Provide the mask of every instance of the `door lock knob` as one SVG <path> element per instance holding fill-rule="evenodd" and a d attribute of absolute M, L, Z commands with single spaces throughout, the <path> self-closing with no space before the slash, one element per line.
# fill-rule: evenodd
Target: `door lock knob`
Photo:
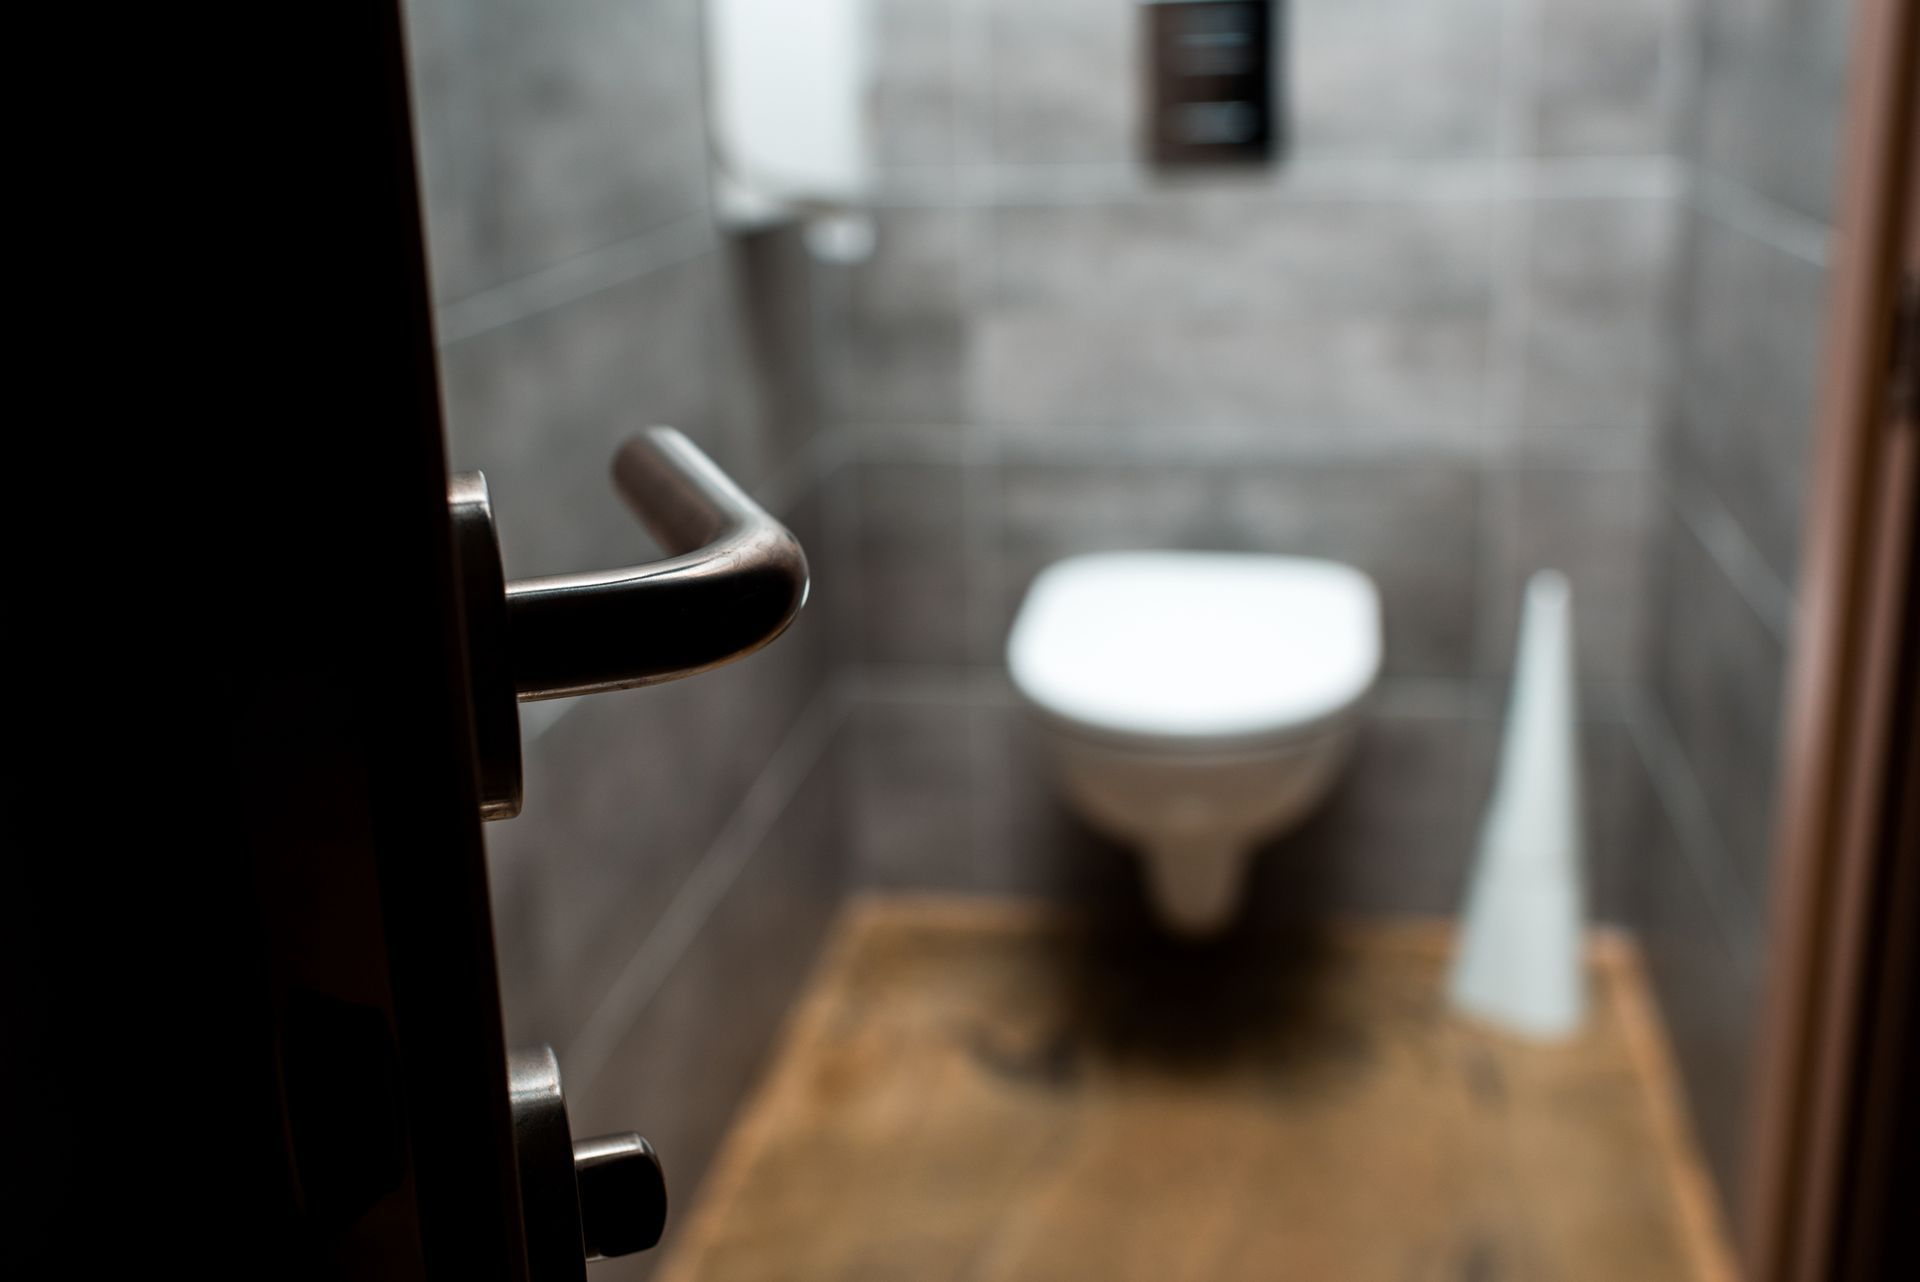
<path fill-rule="evenodd" d="M 572 1145 L 584 1244 L 588 1260 L 611 1258 L 646 1250 L 658 1243 L 664 1231 L 667 1214 L 667 1191 L 662 1166 L 651 1144 L 639 1134 L 630 1132 L 579 1140 Z"/>
<path fill-rule="evenodd" d="M 623 1133 L 572 1141 L 557 1059 L 550 1047 L 544 1045 L 508 1053 L 508 1074 L 520 1179 L 524 1233 L 531 1282 L 586 1282 L 585 1263 L 646 1250 L 661 1240 L 667 1216 L 667 1192 L 662 1166 L 652 1146 L 637 1133 Z"/>

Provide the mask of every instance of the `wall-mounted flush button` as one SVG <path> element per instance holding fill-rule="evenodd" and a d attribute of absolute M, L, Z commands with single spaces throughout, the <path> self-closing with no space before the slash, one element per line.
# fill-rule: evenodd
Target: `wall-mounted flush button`
<path fill-rule="evenodd" d="M 1146 144 L 1150 157 L 1159 164 L 1260 161 L 1273 156 L 1281 132 L 1277 123 L 1278 0 L 1144 0 L 1146 72 L 1149 83 Z"/>

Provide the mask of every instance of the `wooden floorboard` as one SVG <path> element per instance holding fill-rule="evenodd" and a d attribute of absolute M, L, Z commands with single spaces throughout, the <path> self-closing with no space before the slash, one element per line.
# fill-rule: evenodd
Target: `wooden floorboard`
<path fill-rule="evenodd" d="M 870 899 L 849 910 L 794 1015 L 767 1078 L 736 1124 L 663 1270 L 665 1282 L 911 1279 L 915 1282 L 1268 1282 L 1279 1279 L 1729 1282 L 1727 1254 L 1632 946 L 1616 936 L 1597 935 L 1591 949 L 1592 1015 L 1580 1038 L 1560 1046 L 1531 1045 L 1458 1019 L 1440 997 L 1451 937 L 1444 923 L 1366 924 L 1199 950 L 1028 905 L 944 899 Z"/>

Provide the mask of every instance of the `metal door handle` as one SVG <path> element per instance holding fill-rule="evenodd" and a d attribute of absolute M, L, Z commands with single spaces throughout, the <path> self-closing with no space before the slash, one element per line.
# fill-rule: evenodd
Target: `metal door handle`
<path fill-rule="evenodd" d="M 614 482 L 630 508 L 671 554 L 668 559 L 605 572 L 558 575 L 513 582 L 506 587 L 508 639 L 517 698 L 533 700 L 633 687 L 689 676 L 752 653 L 782 633 L 804 603 L 809 583 L 806 557 L 797 539 L 744 493 L 686 437 L 670 428 L 655 427 L 630 438 L 613 457 Z"/>
<path fill-rule="evenodd" d="M 755 652 L 783 633 L 805 603 L 810 581 L 805 551 L 791 533 L 750 498 L 685 436 L 669 427 L 650 427 L 617 449 L 611 466 L 615 485 L 627 504 L 670 555 L 664 559 L 615 570 L 547 576 L 505 583 L 485 480 L 479 472 L 454 475 L 449 496 L 466 616 L 480 765 L 483 815 L 503 819 L 519 812 L 520 778 L 517 702 L 646 686 L 697 674 Z"/>

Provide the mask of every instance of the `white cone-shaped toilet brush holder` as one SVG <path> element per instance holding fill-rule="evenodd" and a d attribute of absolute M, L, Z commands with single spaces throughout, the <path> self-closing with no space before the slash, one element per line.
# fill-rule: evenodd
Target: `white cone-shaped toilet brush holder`
<path fill-rule="evenodd" d="M 1532 577 L 1526 589 L 1513 687 L 1494 791 L 1483 825 L 1450 983 L 1450 999 L 1461 1011 L 1516 1033 L 1546 1040 L 1576 1033 L 1585 1012 L 1583 843 L 1570 592 L 1565 575 L 1543 570 Z"/>

